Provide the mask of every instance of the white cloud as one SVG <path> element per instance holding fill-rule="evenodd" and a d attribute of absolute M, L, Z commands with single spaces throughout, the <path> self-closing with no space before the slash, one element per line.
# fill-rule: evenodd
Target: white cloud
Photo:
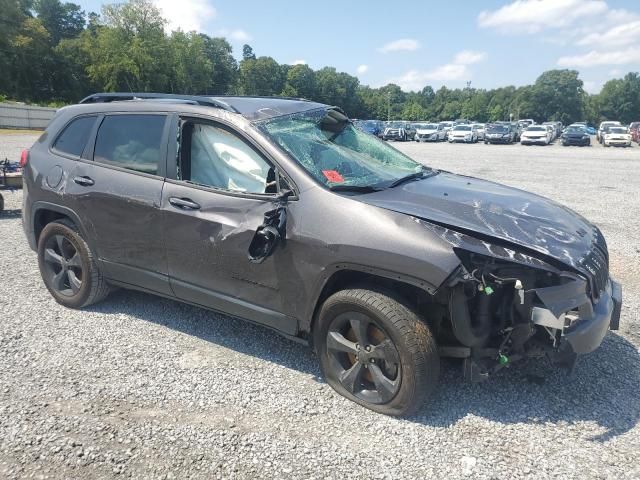
<path fill-rule="evenodd" d="M 442 82 L 459 80 L 467 77 L 468 70 L 465 65 L 451 64 L 446 64 L 429 71 L 423 72 L 416 70 L 410 70 L 400 77 L 391 79 L 386 83 L 393 83 L 399 85 L 404 91 L 414 91 L 422 89 L 428 82 Z"/>
<path fill-rule="evenodd" d="M 621 75 L 622 75 L 622 70 L 618 69 L 613 69 L 609 71 L 609 75 L 612 77 L 617 77 Z"/>
<path fill-rule="evenodd" d="M 636 47 L 630 47 L 623 50 L 611 50 L 603 51 L 593 50 L 585 54 L 570 56 L 565 56 L 558 59 L 557 64 L 564 67 L 593 67 L 607 65 L 615 65 L 640 64 L 640 50 Z"/>
<path fill-rule="evenodd" d="M 382 53 L 387 53 L 399 51 L 414 51 L 420 48 L 420 44 L 417 40 L 404 38 L 406 39 L 400 39 L 393 41 L 389 42 L 378 50 Z"/>
<path fill-rule="evenodd" d="M 584 46 L 595 46 L 600 48 L 605 47 L 619 47 L 634 44 L 640 41 L 640 20 L 630 22 L 615 26 L 603 32 L 595 32 L 589 34 L 577 41 L 577 45 Z"/>
<path fill-rule="evenodd" d="M 481 62 L 487 59 L 487 52 L 482 52 L 465 50 L 458 53 L 455 57 L 453 63 L 463 65 L 469 65 Z"/>
<path fill-rule="evenodd" d="M 356 70 L 358 74 L 363 75 L 361 74 L 365 74 L 369 69 L 369 66 L 364 64 L 360 65 L 359 65 Z"/>
<path fill-rule="evenodd" d="M 302 59 L 297 59 L 299 60 L 295 60 L 291 62 L 290 61 L 290 65 L 305 65 L 307 64 L 306 60 Z"/>
<path fill-rule="evenodd" d="M 252 40 L 254 38 L 245 31 L 241 29 L 230 30 L 228 29 L 221 29 L 216 32 L 217 36 L 225 37 L 236 42 L 241 43 L 246 43 Z"/>
<path fill-rule="evenodd" d="M 216 17 L 217 13 L 216 9 L 212 6 L 208 4 L 207 0 L 182 0 L 179 2 L 172 0 L 154 0 L 155 5 L 162 11 L 163 17 L 168 20 L 167 31 L 172 31 L 178 29 L 185 31 L 204 31 L 206 23 Z"/>
<path fill-rule="evenodd" d="M 229 38 L 238 42 L 247 42 L 252 41 L 253 37 L 245 31 L 241 29 L 238 29 L 231 31 L 229 35 Z"/>
<path fill-rule="evenodd" d="M 391 79 L 388 83 L 394 83 L 400 86 L 403 90 L 412 91 L 420 90 L 429 82 L 442 83 L 469 79 L 470 75 L 468 65 L 479 63 L 487 59 L 488 55 L 484 52 L 471 51 L 465 50 L 456 54 L 452 62 L 427 71 L 411 70 L 407 72 L 402 76 Z"/>
<path fill-rule="evenodd" d="M 518 33 L 535 33 L 547 28 L 557 28 L 566 27 L 572 24 L 577 20 L 602 14 L 609 10 L 606 2 L 602 0 L 517 0 L 494 11 L 482 11 L 477 18 L 479 26 L 485 28 L 493 28 L 503 32 Z"/>

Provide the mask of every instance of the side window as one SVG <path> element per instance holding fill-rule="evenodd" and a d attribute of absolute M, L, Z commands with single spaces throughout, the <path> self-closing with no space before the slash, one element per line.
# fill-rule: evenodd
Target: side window
<path fill-rule="evenodd" d="M 232 132 L 224 128 L 206 124 L 188 122 L 183 125 L 181 138 L 179 179 L 202 185 L 231 191 L 257 194 L 276 193 L 277 189 L 274 169 L 263 157 L 244 141 Z"/>
<path fill-rule="evenodd" d="M 94 154 L 94 161 L 149 174 L 158 174 L 158 164 L 162 156 L 161 151 L 162 135 L 166 119 L 165 115 L 110 115 L 105 117 L 99 128 L 97 135 Z"/>
<path fill-rule="evenodd" d="M 83 116 L 75 119 L 69 123 L 55 142 L 53 149 L 59 152 L 78 157 L 80 157 L 85 147 L 96 120 L 97 116 Z"/>

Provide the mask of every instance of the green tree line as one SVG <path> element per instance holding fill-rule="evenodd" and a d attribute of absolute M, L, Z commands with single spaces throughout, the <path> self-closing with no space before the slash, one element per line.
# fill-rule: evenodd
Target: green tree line
<path fill-rule="evenodd" d="M 576 70 L 553 70 L 545 72 L 531 85 L 518 87 L 508 86 L 492 89 L 450 89 L 444 86 L 436 90 L 427 85 L 420 92 L 405 92 L 397 85 L 391 84 L 378 88 L 361 85 L 358 78 L 330 67 L 313 70 L 309 66 L 280 64 L 269 56 L 256 56 L 251 46 L 244 45 L 241 60 L 237 61 L 227 40 L 196 32 L 165 31 L 166 21 L 159 10 L 148 0 L 134 0 L 124 3 L 104 5 L 100 14 L 84 11 L 78 5 L 57 0 L 0 0 L 0 97 L 33 103 L 60 105 L 77 101 L 90 93 L 100 91 L 162 92 L 213 95 L 217 94 L 280 95 L 305 98 L 342 107 L 353 118 L 424 120 L 467 118 L 485 122 L 513 118 L 532 118 L 537 121 L 558 120 L 566 123 L 582 120 L 597 122 L 604 119 L 615 119 L 628 123 L 640 118 L 640 77 L 637 72 L 630 72 L 622 78 L 608 81 L 598 95 L 587 94 Z"/>

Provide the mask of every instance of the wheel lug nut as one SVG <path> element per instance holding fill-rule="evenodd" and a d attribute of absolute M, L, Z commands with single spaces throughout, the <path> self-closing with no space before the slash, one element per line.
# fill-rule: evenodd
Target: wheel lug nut
<path fill-rule="evenodd" d="M 371 351 L 371 346 L 369 345 L 368 344 L 365 348 L 366 351 L 369 352 Z"/>
<path fill-rule="evenodd" d="M 356 344 L 355 346 L 358 351 L 360 349 L 360 345 L 356 343 Z"/>
<path fill-rule="evenodd" d="M 373 358 L 369 360 L 371 364 L 372 363 L 375 363 L 375 361 Z"/>

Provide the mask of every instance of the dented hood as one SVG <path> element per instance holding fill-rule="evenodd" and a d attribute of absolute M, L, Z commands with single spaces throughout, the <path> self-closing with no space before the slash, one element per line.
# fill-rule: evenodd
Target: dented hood
<path fill-rule="evenodd" d="M 476 233 L 498 239 L 536 251 L 574 267 L 579 267 L 579 261 L 590 250 L 593 240 L 594 226 L 581 216 L 567 208 L 546 198 L 521 190 L 476 178 L 441 172 L 434 176 L 402 184 L 396 187 L 356 197 L 367 204 L 410 215 L 470 234 Z"/>

